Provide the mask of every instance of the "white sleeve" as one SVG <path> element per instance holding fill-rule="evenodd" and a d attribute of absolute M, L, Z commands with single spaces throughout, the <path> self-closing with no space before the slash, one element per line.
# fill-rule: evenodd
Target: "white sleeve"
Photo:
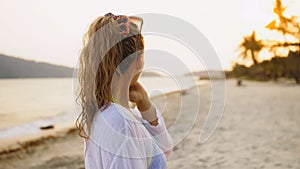
<path fill-rule="evenodd" d="M 154 140 L 158 145 L 163 152 L 167 155 L 168 155 L 173 151 L 173 147 L 174 145 L 172 137 L 171 137 L 166 128 L 163 116 L 161 114 L 157 108 L 155 107 L 156 114 L 158 118 L 158 123 L 160 123 L 156 126 L 151 125 L 149 122 L 143 119 L 141 119 L 146 129 L 147 129 L 154 139 Z M 135 111 L 138 111 L 136 108 Z"/>

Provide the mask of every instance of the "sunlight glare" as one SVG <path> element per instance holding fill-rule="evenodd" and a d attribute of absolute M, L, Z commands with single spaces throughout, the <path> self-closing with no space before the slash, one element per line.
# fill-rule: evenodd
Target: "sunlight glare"
<path fill-rule="evenodd" d="M 271 21 L 276 17 L 273 13 L 273 9 L 274 3 L 271 1 L 254 0 L 250 1 L 239 1 L 239 10 L 241 19 L 244 20 L 245 24 L 246 24 L 252 27 L 252 29 L 255 29 L 261 27 L 265 27 L 266 23 L 270 22 Z"/>

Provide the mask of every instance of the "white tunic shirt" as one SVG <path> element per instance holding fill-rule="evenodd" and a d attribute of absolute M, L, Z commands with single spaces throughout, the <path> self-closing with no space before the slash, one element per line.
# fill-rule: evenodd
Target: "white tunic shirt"
<path fill-rule="evenodd" d="M 154 169 L 166 169 L 166 154 L 172 153 L 173 141 L 166 128 L 164 120 L 159 111 L 155 108 L 159 124 L 155 126 L 150 125 L 148 121 L 142 119 L 140 112 L 136 109 L 132 109 L 129 111 L 120 105 L 112 102 L 109 107 L 102 111 L 99 111 L 95 116 L 92 125 L 89 140 L 85 144 L 85 165 L 86 169 L 147 169 L 145 168 Z"/>

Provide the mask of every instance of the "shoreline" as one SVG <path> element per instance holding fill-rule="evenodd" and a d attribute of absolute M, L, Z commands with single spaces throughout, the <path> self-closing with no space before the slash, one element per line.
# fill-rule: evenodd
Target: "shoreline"
<path fill-rule="evenodd" d="M 75 124 L 75 121 L 69 119 L 68 124 L 64 123 L 60 123 L 52 124 L 55 128 L 45 130 L 41 130 L 37 132 L 33 132 L 29 134 L 18 135 L 14 137 L 4 138 L 0 138 L 0 155 L 13 153 L 16 152 L 23 150 L 31 146 L 39 145 L 48 139 L 58 139 L 64 137 L 66 137 L 68 134 L 73 133 L 77 131 Z M 193 86 L 189 86 L 188 88 L 181 90 L 170 91 L 166 93 L 162 93 L 149 97 L 153 100 L 154 99 L 158 99 L 164 96 L 168 97 L 169 96 L 178 93 L 184 94 L 186 92 L 200 86 L 204 86 L 209 84 L 209 80 L 203 80 L 199 81 L 196 81 L 196 85 Z M 22 126 L 27 125 L 25 124 L 21 125 L 17 126 Z M 68 116 L 68 114 L 66 114 L 62 116 Z M 54 118 L 59 118 L 60 116 L 58 117 L 51 117 Z M 28 124 L 35 123 L 33 122 L 29 123 L 26 123 Z"/>
<path fill-rule="evenodd" d="M 20 136 L 16 138 L 10 138 L 3 140 L 1 140 L 0 149 L 0 155 L 7 154 L 15 152 L 26 149 L 27 148 L 30 146 L 33 146 L 38 145 L 44 141 L 48 139 L 53 139 L 60 138 L 64 137 L 70 133 L 77 131 L 75 126 L 69 126 L 71 127 L 67 127 L 58 129 L 41 131 L 41 132 L 29 135 L 26 135 Z"/>

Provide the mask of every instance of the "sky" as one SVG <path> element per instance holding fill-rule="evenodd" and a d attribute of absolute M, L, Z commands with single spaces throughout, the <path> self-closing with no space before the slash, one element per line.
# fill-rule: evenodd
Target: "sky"
<path fill-rule="evenodd" d="M 238 54 L 237 47 L 245 35 L 249 35 L 254 30 L 256 30 L 258 38 L 264 38 L 273 35 L 264 27 L 277 17 L 273 13 L 274 0 L 202 0 L 192 1 L 188 0 L 184 1 L 159 0 L 143 1 L 132 0 L 120 1 L 111 0 L 107 1 L 95 0 L 84 1 L 78 0 L 0 0 L 0 53 L 22 58 L 72 67 L 76 67 L 79 51 L 82 44 L 82 37 L 91 22 L 98 16 L 110 12 L 117 14 L 133 15 L 143 13 L 161 13 L 177 17 L 186 21 L 195 26 L 198 30 L 204 34 L 216 51 L 223 69 L 230 69 Z M 146 46 L 150 49 L 158 49 L 172 52 L 172 49 L 180 49 L 181 53 L 176 55 L 191 69 L 194 70 L 201 68 L 201 63 L 195 62 L 191 53 L 178 44 L 169 39 L 162 37 L 145 37 Z M 283 3 L 288 6 L 286 13 L 300 17 L 300 0 L 283 0 Z M 157 45 L 157 43 L 165 41 L 164 45 Z"/>

